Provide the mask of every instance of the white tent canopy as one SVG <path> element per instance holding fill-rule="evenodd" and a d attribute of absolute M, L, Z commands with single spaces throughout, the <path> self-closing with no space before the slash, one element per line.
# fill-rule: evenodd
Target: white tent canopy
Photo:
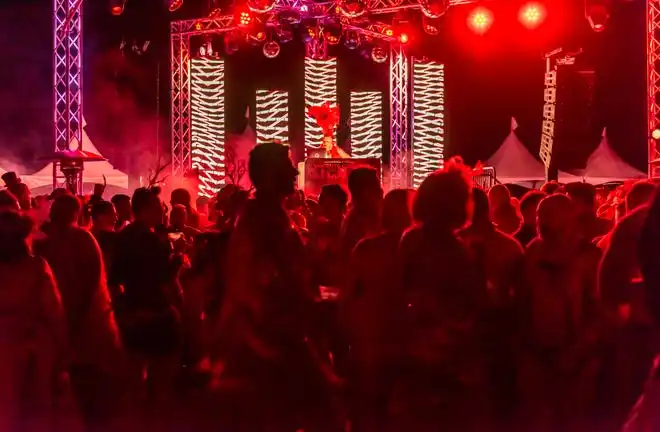
<path fill-rule="evenodd" d="M 643 179 L 647 177 L 647 174 L 636 169 L 627 163 L 620 157 L 616 153 L 610 146 L 607 137 L 606 130 L 604 127 L 601 141 L 598 147 L 588 158 L 585 169 L 575 173 L 576 177 L 585 182 L 597 185 L 609 182 L 622 181 L 633 179 Z"/>
<path fill-rule="evenodd" d="M 511 131 L 497 151 L 488 159 L 486 165 L 494 167 L 497 179 L 502 183 L 519 183 L 543 181 L 545 178 L 545 169 L 543 164 L 532 155 L 517 137 L 514 131 L 518 126 L 516 121 L 513 117 L 511 120 Z"/>
<path fill-rule="evenodd" d="M 120 189 L 128 189 L 128 176 L 120 171 L 115 169 L 108 161 L 86 162 L 83 177 L 84 184 L 104 184 L 104 175 L 108 185 Z M 49 164 L 36 173 L 22 177 L 23 182 L 27 184 L 31 189 L 35 189 L 53 184 L 53 169 L 52 164 Z M 101 155 L 90 139 L 85 129 L 86 123 L 83 118 L 82 141 L 82 150 Z M 71 147 L 75 149 L 75 141 Z"/>

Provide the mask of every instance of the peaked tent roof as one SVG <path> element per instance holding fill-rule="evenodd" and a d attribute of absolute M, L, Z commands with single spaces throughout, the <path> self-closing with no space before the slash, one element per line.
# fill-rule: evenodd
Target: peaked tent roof
<path fill-rule="evenodd" d="M 606 133 L 606 129 L 603 129 L 602 139 L 598 147 L 589 157 L 587 161 L 586 168 L 580 173 L 586 182 L 594 184 L 600 184 L 615 181 L 623 181 L 631 179 L 642 179 L 647 177 L 647 174 L 634 168 L 626 162 L 613 150 L 609 144 Z"/>
<path fill-rule="evenodd" d="M 545 169 L 542 163 L 534 157 L 520 141 L 515 134 L 515 130 L 518 126 L 516 121 L 513 117 L 511 120 L 511 131 L 497 151 L 488 159 L 487 165 L 494 167 L 497 179 L 502 183 L 514 183 L 534 181 L 541 181 L 545 179 Z"/>
<path fill-rule="evenodd" d="M 104 180 L 104 175 L 108 185 L 124 189 L 128 189 L 128 176 L 120 171 L 115 169 L 109 162 L 105 161 L 89 162 L 85 164 L 85 169 L 83 175 L 84 183 L 88 184 L 93 183 L 103 184 Z M 23 181 L 31 188 L 37 188 L 52 184 L 53 169 L 51 164 L 49 164 L 36 173 L 22 177 Z M 84 151 L 100 155 L 101 154 L 94 145 L 85 130 L 86 123 L 83 118 L 82 141 Z M 74 140 L 71 147 L 75 149 L 77 144 Z"/>
<path fill-rule="evenodd" d="M 579 171 L 569 175 L 571 181 L 582 181 L 596 185 L 610 182 L 623 181 L 633 179 L 642 179 L 647 177 L 647 174 L 636 169 L 619 157 L 609 144 L 607 137 L 606 128 L 603 128 L 601 141 L 596 149 L 588 158 L 585 169 Z M 564 177 L 563 183 L 570 180 Z M 562 181 L 561 174 L 560 181 Z"/>

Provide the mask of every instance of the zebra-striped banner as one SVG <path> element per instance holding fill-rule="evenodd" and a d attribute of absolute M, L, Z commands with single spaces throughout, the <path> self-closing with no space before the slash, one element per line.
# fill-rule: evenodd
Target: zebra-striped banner
<path fill-rule="evenodd" d="M 355 91 L 350 93 L 350 111 L 351 115 L 350 120 L 351 156 L 355 158 L 375 158 L 382 159 L 383 140 L 382 127 L 382 96 L 381 92 L 371 91 Z"/>
<path fill-rule="evenodd" d="M 289 141 L 288 115 L 289 111 L 288 100 L 288 92 L 284 91 L 258 90 L 256 97 L 256 123 L 257 127 L 256 134 L 258 143 L 274 141 L 279 141 L 285 143 Z"/>
<path fill-rule="evenodd" d="M 412 133 L 413 145 L 413 186 L 417 188 L 429 174 L 443 167 L 444 163 L 445 128 L 445 120 L 444 116 L 445 102 L 444 64 L 413 59 L 413 75 L 412 79 L 413 93 L 412 103 L 413 107 Z"/>
<path fill-rule="evenodd" d="M 305 72 L 304 70 L 305 82 L 304 88 L 305 94 L 305 106 L 317 106 L 329 101 L 333 106 L 337 101 L 337 62 L 336 58 L 330 58 L 326 60 L 318 60 L 307 57 L 305 60 Z M 323 134 L 321 129 L 313 118 L 306 116 L 305 121 L 305 139 L 306 155 L 309 148 L 318 148 L 322 142 Z"/>
<path fill-rule="evenodd" d="M 205 58 L 196 58 L 191 60 L 191 106 L 190 110 L 191 122 L 191 143 L 192 163 L 193 169 L 198 169 L 200 184 L 199 191 L 200 195 L 209 197 L 214 195 L 225 182 L 225 156 L 224 152 L 225 136 L 224 63 L 223 59 Z"/>

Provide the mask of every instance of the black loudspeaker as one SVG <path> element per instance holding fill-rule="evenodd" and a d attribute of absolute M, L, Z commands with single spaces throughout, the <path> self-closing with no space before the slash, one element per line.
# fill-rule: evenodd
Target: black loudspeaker
<path fill-rule="evenodd" d="M 552 167 L 558 170 L 570 171 L 584 168 L 594 141 L 599 139 L 599 134 L 595 112 L 595 72 L 591 70 L 580 70 L 570 66 L 560 66 L 557 71 L 557 78 L 554 132 L 552 148 Z"/>

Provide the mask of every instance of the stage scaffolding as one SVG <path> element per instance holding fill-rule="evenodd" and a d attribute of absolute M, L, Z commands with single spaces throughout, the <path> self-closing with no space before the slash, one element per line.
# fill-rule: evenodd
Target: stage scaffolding
<path fill-rule="evenodd" d="M 172 129 L 172 162 L 173 176 L 183 176 L 192 169 L 191 156 L 190 109 L 190 43 L 191 37 L 206 34 L 220 34 L 237 29 L 233 22 L 233 16 L 216 17 L 172 22 L 171 27 L 172 93 L 171 125 Z M 389 175 L 391 180 L 390 187 L 412 187 L 412 156 L 409 133 L 410 123 L 410 94 L 409 90 L 410 60 L 403 46 L 381 32 L 376 23 L 356 30 L 366 32 L 373 36 L 378 35 L 384 40 L 391 43 L 390 56 L 390 111 L 391 115 L 390 134 L 390 164 Z M 391 13 L 393 8 L 382 9 L 382 11 L 372 9 L 371 13 Z M 416 7 L 412 4 L 399 6 L 399 8 Z"/>
<path fill-rule="evenodd" d="M 54 116 L 53 121 L 55 150 L 65 150 L 74 137 L 81 143 L 83 106 L 82 101 L 82 0 L 53 0 L 54 37 L 53 58 L 53 74 Z M 172 138 L 172 166 L 174 175 L 181 175 L 191 168 L 190 113 L 190 36 L 223 33 L 234 29 L 232 14 L 218 17 L 178 21 L 171 23 L 172 112 L 171 116 Z M 650 132 L 660 125 L 660 0 L 647 0 L 647 40 L 647 123 L 649 176 L 655 175 L 654 168 L 660 156 Z M 373 5 L 372 15 L 392 13 L 405 9 L 419 9 L 419 3 L 409 0 L 399 2 L 388 0 L 377 0 Z M 279 4 L 295 8 L 300 0 L 279 0 Z M 361 31 L 379 34 L 377 24 L 365 27 Z M 473 0 L 451 0 L 451 5 L 470 3 Z M 54 185 L 57 174 L 54 169 Z"/>

